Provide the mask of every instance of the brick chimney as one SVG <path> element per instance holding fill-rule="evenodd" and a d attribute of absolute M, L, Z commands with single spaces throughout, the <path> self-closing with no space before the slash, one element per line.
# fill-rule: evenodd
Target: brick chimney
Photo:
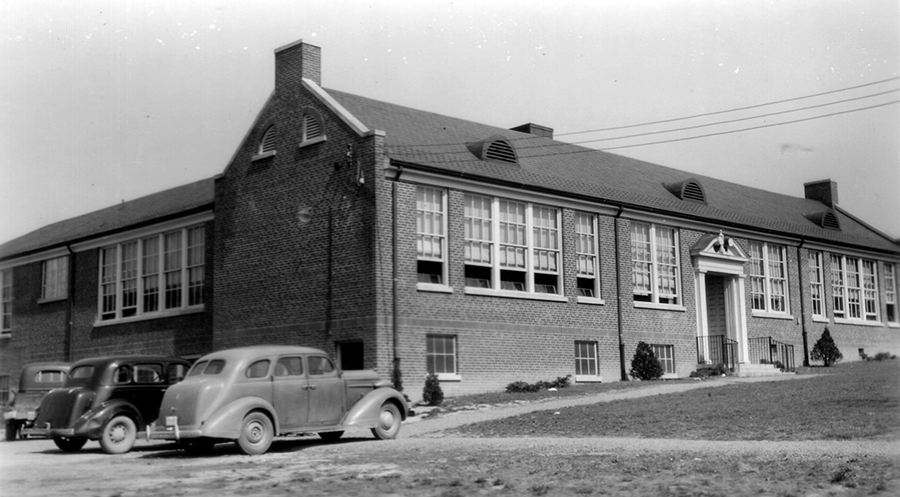
<path fill-rule="evenodd" d="M 513 131 L 517 131 L 551 139 L 553 138 L 553 128 L 543 126 L 532 123 L 527 123 L 510 129 Z"/>
<path fill-rule="evenodd" d="M 837 183 L 828 179 L 804 183 L 805 199 L 816 200 L 832 208 L 838 204 L 838 190 Z"/>
<path fill-rule="evenodd" d="M 275 89 L 284 88 L 299 87 L 302 78 L 307 78 L 312 80 L 321 87 L 321 48 L 299 40 L 293 43 L 286 45 L 275 50 Z"/>

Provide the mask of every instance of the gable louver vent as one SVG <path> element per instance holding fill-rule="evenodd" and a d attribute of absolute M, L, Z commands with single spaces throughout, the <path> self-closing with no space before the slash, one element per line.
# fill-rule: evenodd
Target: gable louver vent
<path fill-rule="evenodd" d="M 696 179 L 690 178 L 679 182 L 664 184 L 667 190 L 668 190 L 682 200 L 706 204 L 707 202 L 704 189 Z"/>
<path fill-rule="evenodd" d="M 321 124 L 317 118 L 311 114 L 304 114 L 304 139 L 307 140 L 318 137 L 322 134 L 322 129 Z"/>
<path fill-rule="evenodd" d="M 483 141 L 467 144 L 467 148 L 477 157 L 482 160 L 490 160 L 513 164 L 518 164 L 517 152 L 510 142 L 504 137 L 497 135 L 489 138 Z"/>
<path fill-rule="evenodd" d="M 260 143 L 259 150 L 259 154 L 264 154 L 275 151 L 275 142 L 276 138 L 275 127 L 276 126 L 272 125 L 266 131 Z"/>
<path fill-rule="evenodd" d="M 836 230 L 841 230 L 839 219 L 832 210 L 827 210 L 825 211 L 821 211 L 809 214 L 805 214 L 805 217 L 819 226 L 825 229 Z"/>

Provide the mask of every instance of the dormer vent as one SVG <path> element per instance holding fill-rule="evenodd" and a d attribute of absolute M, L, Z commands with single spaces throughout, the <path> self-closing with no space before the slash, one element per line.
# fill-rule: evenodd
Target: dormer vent
<path fill-rule="evenodd" d="M 690 178 L 679 182 L 663 184 L 672 193 L 682 200 L 706 204 L 707 202 L 705 194 L 705 191 L 700 183 L 695 178 Z"/>
<path fill-rule="evenodd" d="M 841 229 L 839 220 L 833 210 L 826 210 L 807 214 L 805 214 L 805 217 L 822 228 L 839 231 Z"/>
<path fill-rule="evenodd" d="M 467 148 L 477 157 L 481 160 L 490 160 L 513 164 L 518 164 L 518 157 L 515 149 L 507 139 L 501 136 L 497 135 L 480 142 L 471 143 L 467 144 Z"/>

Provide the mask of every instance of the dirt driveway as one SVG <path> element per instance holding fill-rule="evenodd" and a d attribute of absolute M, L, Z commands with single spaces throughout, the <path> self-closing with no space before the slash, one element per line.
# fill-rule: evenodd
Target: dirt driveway
<path fill-rule="evenodd" d="M 695 440 L 610 438 L 466 438 L 441 432 L 462 424 L 543 409 L 563 408 L 572 403 L 592 403 L 633 395 L 656 395 L 673 388 L 708 388 L 728 383 L 673 385 L 604 394 L 597 398 L 581 398 L 475 411 L 409 423 L 396 441 L 376 442 L 368 432 L 349 433 L 340 443 L 325 443 L 316 437 L 278 438 L 268 454 L 252 457 L 241 455 L 230 444 L 220 446 L 207 457 L 190 457 L 166 444 L 139 442 L 134 451 L 122 456 L 106 456 L 93 441 L 77 454 L 62 454 L 47 440 L 0 443 L 0 496 L 73 496 L 317 495 L 354 496 L 383 495 L 429 496 L 511 495 L 900 495 L 900 447 L 896 444 L 870 441 L 854 442 L 719 442 Z"/>

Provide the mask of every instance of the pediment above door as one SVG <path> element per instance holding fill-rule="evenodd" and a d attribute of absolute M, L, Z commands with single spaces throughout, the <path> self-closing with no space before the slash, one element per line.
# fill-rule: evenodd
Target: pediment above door
<path fill-rule="evenodd" d="M 730 237 L 721 231 L 717 234 L 707 234 L 703 236 L 691 247 L 690 251 L 695 269 L 700 272 L 710 272 L 740 275 L 744 274 L 743 267 L 749 259 L 746 252 Z"/>

